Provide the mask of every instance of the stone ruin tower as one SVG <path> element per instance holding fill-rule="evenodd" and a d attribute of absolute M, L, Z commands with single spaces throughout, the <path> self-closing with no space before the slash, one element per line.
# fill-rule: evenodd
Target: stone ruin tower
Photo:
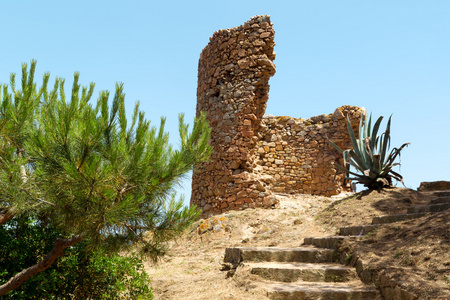
<path fill-rule="evenodd" d="M 341 155 L 330 146 L 326 140 L 326 135 L 342 147 L 348 147 L 349 141 L 344 115 L 349 115 L 353 126 L 357 126 L 362 110 L 357 107 L 345 106 L 337 109 L 333 114 L 314 117 L 306 120 L 287 117 L 264 117 L 269 89 L 268 81 L 275 73 L 274 31 L 269 16 L 256 16 L 241 26 L 215 32 L 200 56 L 198 69 L 197 116 L 204 111 L 212 129 L 210 144 L 214 149 L 210 162 L 200 164 L 195 167 L 193 175 L 191 203 L 200 207 L 205 215 L 215 214 L 230 210 L 258 207 L 271 207 L 277 203 L 272 192 L 279 192 L 295 194 L 302 193 L 322 195 L 335 195 L 344 189 L 344 174 L 338 174 L 330 162 L 341 162 Z"/>

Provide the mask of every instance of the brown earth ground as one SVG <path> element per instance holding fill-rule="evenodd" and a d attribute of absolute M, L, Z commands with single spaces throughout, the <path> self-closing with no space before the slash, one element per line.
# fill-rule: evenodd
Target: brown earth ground
<path fill-rule="evenodd" d="M 279 203 L 274 209 L 251 209 L 240 211 L 233 211 L 195 222 L 178 241 L 172 245 L 169 255 L 156 265 L 147 262 L 146 269 L 152 279 L 155 299 L 268 299 L 262 287 L 264 282 L 249 273 L 245 266 L 238 268 L 234 276 L 222 268 L 222 261 L 226 247 L 253 246 L 278 247 L 296 247 L 301 246 L 305 237 L 322 237 L 336 234 L 339 227 L 370 224 L 373 217 L 406 212 L 407 207 L 426 204 L 433 196 L 431 192 L 419 192 L 408 189 L 395 188 L 377 192 L 365 192 L 327 197 L 304 195 L 277 195 Z M 450 211 L 417 219 L 388 225 L 359 239 L 352 239 L 344 244 L 343 248 L 351 252 L 357 250 L 373 269 L 396 279 L 403 288 L 416 294 L 421 299 L 450 299 Z"/>

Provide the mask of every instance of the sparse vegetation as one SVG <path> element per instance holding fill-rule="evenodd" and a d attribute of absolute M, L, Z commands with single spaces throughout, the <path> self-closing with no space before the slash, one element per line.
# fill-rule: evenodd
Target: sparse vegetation
<path fill-rule="evenodd" d="M 326 281 L 331 282 L 345 282 L 349 280 L 345 277 L 337 275 L 327 274 L 326 277 Z"/>
<path fill-rule="evenodd" d="M 348 254 L 345 260 L 347 265 L 348 264 L 349 264 L 353 257 L 352 253 L 351 255 L 350 253 L 349 256 Z"/>
<path fill-rule="evenodd" d="M 425 205 L 433 195 L 403 188 L 394 188 L 373 192 L 366 191 L 337 199 L 304 195 L 288 196 L 277 195 L 281 205 L 273 210 L 255 209 L 233 212 L 234 217 L 224 221 L 225 228 L 217 231 L 211 230 L 199 235 L 198 229 L 202 222 L 196 222 L 189 234 L 185 236 L 172 248 L 173 260 L 165 260 L 158 266 L 147 265 L 146 271 L 151 275 L 155 296 L 165 299 L 250 299 L 255 300 L 268 299 L 266 294 L 258 283 L 259 278 L 252 277 L 245 265 L 237 268 L 234 276 L 228 276 L 229 269 L 224 269 L 222 263 L 225 247 L 300 247 L 304 237 L 321 237 L 334 235 L 339 227 L 370 224 L 373 217 L 387 214 L 404 212 L 411 205 Z M 401 282 L 410 291 L 424 299 L 447 299 L 450 295 L 450 286 L 447 271 L 450 261 L 450 233 L 447 229 L 450 215 L 450 211 L 434 216 L 430 216 L 397 224 L 385 225 L 365 236 L 345 240 L 341 248 L 343 253 L 347 253 L 345 262 L 349 263 L 357 257 L 363 258 L 373 272 L 380 271 L 397 282 Z M 189 262 L 194 268 L 191 274 L 183 274 L 186 266 L 177 265 L 178 261 Z M 300 214 L 303 224 L 291 226 Z M 401 251 L 410 255 L 394 258 L 395 254 Z M 224 214 L 211 217 L 210 221 L 228 215 Z M 325 228 L 323 224 L 326 219 L 329 224 Z M 305 213 L 309 209 L 313 214 Z M 313 203 L 318 206 L 310 208 Z M 393 229 L 400 226 L 400 230 Z M 365 239 L 371 242 L 364 243 Z"/>

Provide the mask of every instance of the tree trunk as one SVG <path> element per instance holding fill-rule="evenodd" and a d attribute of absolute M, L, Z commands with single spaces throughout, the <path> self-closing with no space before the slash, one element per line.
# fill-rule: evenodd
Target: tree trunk
<path fill-rule="evenodd" d="M 0 213 L 0 226 L 12 219 L 14 216 L 14 214 L 12 214 L 7 211 L 4 211 Z"/>
<path fill-rule="evenodd" d="M 0 296 L 4 295 L 10 291 L 17 288 L 21 285 L 27 280 L 31 277 L 43 271 L 49 267 L 58 257 L 62 255 L 64 250 L 69 247 L 81 241 L 83 236 L 78 235 L 68 239 L 58 239 L 55 241 L 53 249 L 45 256 L 43 260 L 36 264 L 20 272 L 14 276 L 7 282 L 0 286 Z"/>

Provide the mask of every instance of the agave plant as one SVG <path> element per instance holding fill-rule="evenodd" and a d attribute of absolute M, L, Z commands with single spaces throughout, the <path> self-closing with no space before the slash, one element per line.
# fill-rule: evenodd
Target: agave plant
<path fill-rule="evenodd" d="M 379 117 L 372 128 L 372 114 L 368 119 L 367 114 L 360 121 L 358 138 L 356 137 L 347 115 L 347 126 L 352 143 L 353 149 L 343 150 L 329 139 L 328 140 L 333 147 L 343 154 L 344 166 L 334 165 L 339 169 L 343 170 L 346 174 L 348 180 L 354 180 L 359 183 L 370 189 L 379 189 L 392 186 L 392 178 L 403 183 L 403 177 L 398 173 L 391 169 L 395 166 L 400 164 L 394 161 L 399 156 L 402 149 L 410 143 L 405 143 L 399 148 L 393 148 L 389 153 L 390 143 L 390 132 L 391 116 L 387 124 L 386 131 L 379 136 L 377 135 L 383 116 Z M 354 167 L 360 174 L 350 171 L 350 166 Z M 350 174 L 356 177 L 349 178 Z"/>

